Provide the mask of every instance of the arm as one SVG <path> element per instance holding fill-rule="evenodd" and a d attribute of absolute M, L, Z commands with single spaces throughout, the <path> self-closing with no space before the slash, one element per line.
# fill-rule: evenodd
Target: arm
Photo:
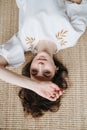
<path fill-rule="evenodd" d="M 0 79 L 12 84 L 22 87 L 26 88 L 27 89 L 33 90 L 32 87 L 32 81 L 28 78 L 24 76 L 17 74 L 5 68 L 8 64 L 8 63 L 5 59 L 5 57 L 4 59 L 1 55 L 0 58 Z M 31 87 L 28 87 L 28 84 L 29 85 Z M 29 84 L 27 82 L 28 80 L 29 82 Z"/>
<path fill-rule="evenodd" d="M 40 95 L 40 96 L 44 96 L 43 97 L 48 99 L 49 100 L 54 101 L 63 93 L 60 91 L 60 87 L 59 89 L 58 86 L 51 82 L 41 82 L 37 81 L 39 82 L 34 81 L 29 78 L 15 73 L 5 68 L 6 65 L 8 64 L 6 60 L 1 56 L 0 57 L 0 79 L 5 81 L 14 85 L 18 85 L 17 86 L 32 90 L 33 91 Z"/>

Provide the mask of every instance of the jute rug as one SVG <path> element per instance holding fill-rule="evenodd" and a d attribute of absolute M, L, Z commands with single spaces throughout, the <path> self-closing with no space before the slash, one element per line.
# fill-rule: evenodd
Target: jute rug
<path fill-rule="evenodd" d="M 87 130 L 87 29 L 85 33 L 82 37 L 81 37 L 77 45 L 71 48 L 63 50 L 64 51 L 59 52 L 57 56 L 59 59 L 61 61 L 66 65 L 69 71 L 69 79 L 70 83 L 69 87 L 63 97 L 59 111 L 55 113 L 47 112 L 42 118 L 36 119 L 35 119 L 30 116 L 27 118 L 24 117 L 23 109 L 22 108 L 21 103 L 18 96 L 18 92 L 20 88 L 16 86 L 16 87 L 12 85 L 0 80 L 0 130 Z M 2 44 L 10 38 L 13 34 L 17 32 L 18 28 L 18 9 L 16 5 L 15 0 L 0 0 L 0 44 Z M 22 66 L 18 68 L 13 70 L 11 70 L 20 74 L 21 72 Z M 30 57 L 30 52 L 27 56 L 27 60 L 29 60 L 31 56 Z"/>

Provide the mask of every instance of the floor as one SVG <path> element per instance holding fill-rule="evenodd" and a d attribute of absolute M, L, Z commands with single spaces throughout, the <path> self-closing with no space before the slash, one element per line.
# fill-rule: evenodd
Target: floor
<path fill-rule="evenodd" d="M 77 45 L 71 48 L 63 50 L 57 54 L 57 58 L 65 64 L 69 71 L 69 87 L 63 97 L 59 111 L 55 113 L 48 112 L 42 117 L 38 119 L 35 119 L 30 116 L 26 118 L 25 118 L 20 100 L 18 96 L 18 92 L 20 88 L 19 88 L 0 80 L 0 130 L 87 130 L 87 29 L 85 33 L 79 40 Z M 17 32 L 18 24 L 18 9 L 16 5 L 15 0 L 0 0 L 0 44 L 1 44 L 8 40 L 13 34 Z M 12 70 L 20 74 L 23 66 L 19 67 L 19 68 Z M 31 56 L 28 53 L 27 57 L 28 61 Z"/>

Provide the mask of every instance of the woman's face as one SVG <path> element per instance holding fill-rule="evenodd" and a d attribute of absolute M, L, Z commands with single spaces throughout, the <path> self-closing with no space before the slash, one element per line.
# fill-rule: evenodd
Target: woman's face
<path fill-rule="evenodd" d="M 30 75 L 31 79 L 36 80 L 40 80 L 45 81 L 46 80 L 50 80 L 54 77 L 56 69 L 56 67 L 53 60 L 51 56 L 45 52 L 41 52 L 35 56 L 31 64 L 30 69 Z"/>

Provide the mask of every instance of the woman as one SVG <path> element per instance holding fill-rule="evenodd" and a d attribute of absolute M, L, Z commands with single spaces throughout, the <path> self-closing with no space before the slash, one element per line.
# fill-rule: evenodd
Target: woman
<path fill-rule="evenodd" d="M 18 86 L 23 87 L 23 88 L 19 93 L 25 112 L 30 113 L 31 113 L 33 117 L 37 117 L 42 115 L 43 111 L 47 111 L 48 110 L 53 111 L 57 108 L 59 108 L 60 101 L 60 97 L 63 93 L 65 91 L 63 90 L 67 88 L 67 83 L 65 79 L 68 73 L 66 68 L 59 62 L 55 61 L 54 56 L 59 50 L 65 49 L 65 48 L 74 46 L 80 37 L 84 32 L 86 28 L 87 24 L 87 2 L 86 0 L 80 1 L 82 0 L 73 0 L 73 2 L 60 0 L 44 0 L 42 1 L 38 0 L 38 4 L 37 5 L 36 0 L 16 0 L 19 10 L 19 32 L 15 35 L 7 42 L 0 46 L 0 79 Z M 35 54 L 35 56 L 30 63 L 25 66 L 23 70 L 23 74 L 24 76 L 14 73 L 7 69 L 7 67 L 16 67 L 24 63 L 25 59 L 24 52 L 28 52 L 26 51 L 30 51 Z M 29 77 L 24 77 L 27 76 Z"/>

